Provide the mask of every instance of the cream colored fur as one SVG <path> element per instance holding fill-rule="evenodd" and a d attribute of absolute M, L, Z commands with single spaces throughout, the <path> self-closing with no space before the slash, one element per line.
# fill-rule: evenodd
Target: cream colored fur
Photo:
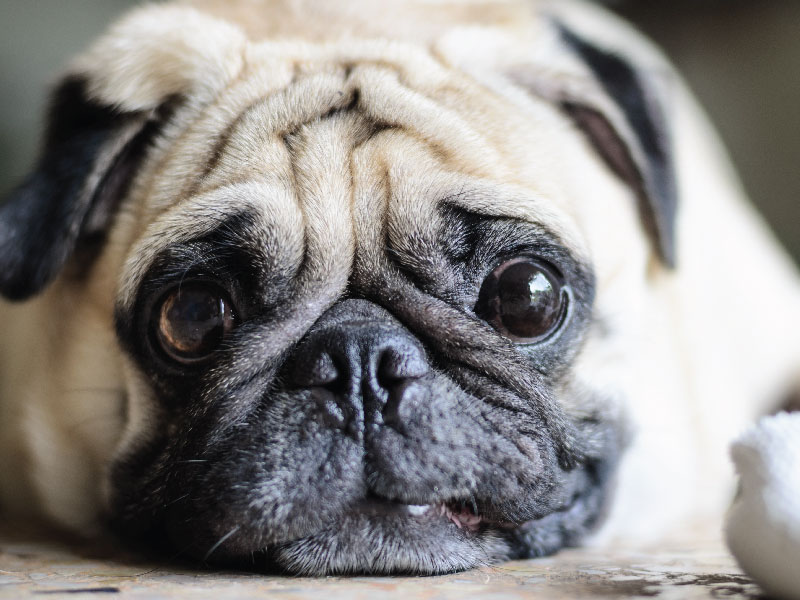
<path fill-rule="evenodd" d="M 0 308 L 5 327 L 0 353 L 0 500 L 6 508 L 38 512 L 82 532 L 94 532 L 104 508 L 104 479 L 109 464 L 156 415 L 141 373 L 121 355 L 113 335 L 113 303 L 127 305 L 152 258 L 168 244 L 214 227 L 221 211 L 247 205 L 259 209 L 265 230 L 280 230 L 300 261 L 298 231 L 305 227 L 311 243 L 325 250 L 308 275 L 329 283 L 331 298 L 345 286 L 356 251 L 368 257 L 382 243 L 374 224 L 382 219 L 396 244 L 423 205 L 457 189 L 473 189 L 470 210 L 548 223 L 566 244 L 593 264 L 598 282 L 595 325 L 574 369 L 581 380 L 603 385 L 618 402 L 614 407 L 570 406 L 569 411 L 615 410 L 632 424 L 633 442 L 624 459 L 614 509 L 603 538 L 657 535 L 702 514 L 720 515 L 731 493 L 732 475 L 725 448 L 729 440 L 788 387 L 800 364 L 800 291 L 795 270 L 747 204 L 712 131 L 665 60 L 626 26 L 593 7 L 570 1 L 423 2 L 201 0 L 136 8 L 72 65 L 69 71 L 89 75 L 93 97 L 126 110 L 153 110 L 170 95 L 187 99 L 147 161 L 114 225 L 107 245 L 85 288 L 75 289 L 62 279 L 29 303 Z M 677 271 L 661 266 L 639 223 L 632 192 L 612 174 L 550 100 L 560 97 L 591 99 L 622 129 L 627 125 L 581 64 L 566 57 L 546 17 L 555 14 L 583 34 L 636 59 L 655 88 L 665 96 L 675 144 L 680 194 Z M 364 119 L 346 115 L 323 124 L 313 121 L 323 107 L 347 105 L 356 86 L 367 117 L 397 126 L 366 140 Z M 214 169 L 201 177 L 221 130 L 238 120 Z M 280 137 L 296 131 L 301 157 L 292 171 Z M 291 338 L 303 334 L 288 327 L 273 333 Z M 613 344 L 601 334 L 600 327 L 613 331 Z"/>

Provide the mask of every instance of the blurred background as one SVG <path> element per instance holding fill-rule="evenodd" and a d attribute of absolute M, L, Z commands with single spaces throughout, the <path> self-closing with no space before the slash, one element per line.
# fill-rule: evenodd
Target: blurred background
<path fill-rule="evenodd" d="M 800 188 L 800 47 L 800 2 L 793 0 L 608 0 L 605 4 L 640 27 L 663 48 L 679 68 L 717 126 L 750 195 L 797 261 L 800 256 L 800 204 L 795 198 Z M 121 0 L 1 0 L 0 5 L 0 198 L 24 175 L 34 159 L 39 136 L 43 103 L 47 88 L 70 57 L 85 47 L 116 15 L 138 2 Z"/>

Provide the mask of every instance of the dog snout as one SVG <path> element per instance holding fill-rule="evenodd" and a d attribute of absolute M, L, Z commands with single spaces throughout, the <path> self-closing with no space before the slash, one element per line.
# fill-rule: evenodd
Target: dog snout
<path fill-rule="evenodd" d="M 321 320 L 298 347 L 295 353 L 292 379 L 297 386 L 310 389 L 321 414 L 330 425 L 346 429 L 357 435 L 365 425 L 395 424 L 401 411 L 401 405 L 414 395 L 413 381 L 424 377 L 430 370 L 423 348 L 407 329 L 382 308 L 361 300 L 349 300 Z"/>

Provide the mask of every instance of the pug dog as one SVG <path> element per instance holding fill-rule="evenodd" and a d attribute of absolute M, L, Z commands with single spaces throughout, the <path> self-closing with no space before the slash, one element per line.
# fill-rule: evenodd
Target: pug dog
<path fill-rule="evenodd" d="M 709 127 L 666 60 L 628 27 L 592 5 L 569 1 L 448 1 L 197 0 L 139 6 L 71 65 L 53 93 L 40 161 L 0 210 L 0 284 L 3 331 L 0 359 L 0 499 L 7 514 L 39 515 L 86 535 L 109 529 L 125 539 L 210 563 L 315 575 L 335 573 L 445 573 L 513 558 L 541 556 L 595 535 L 597 540 L 652 537 L 700 515 L 720 515 L 731 486 L 724 445 L 735 432 L 789 389 L 800 363 L 798 280 L 793 266 L 746 202 Z"/>

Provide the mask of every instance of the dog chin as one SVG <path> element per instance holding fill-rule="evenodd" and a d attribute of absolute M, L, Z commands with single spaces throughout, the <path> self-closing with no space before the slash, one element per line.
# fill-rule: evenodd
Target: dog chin
<path fill-rule="evenodd" d="M 576 544 L 596 523 L 603 511 L 602 493 L 596 492 L 579 497 L 565 509 L 523 524 L 492 520 L 476 515 L 471 507 L 454 504 L 412 505 L 368 500 L 360 504 L 336 523 L 311 536 L 269 548 L 240 563 L 246 568 L 258 568 L 256 556 L 263 557 L 264 566 L 303 575 L 346 574 L 444 574 L 497 563 L 504 560 L 548 555 L 563 547 Z"/>
<path fill-rule="evenodd" d="M 435 574 L 453 572 L 493 563 L 511 556 L 511 547 L 502 530 L 505 525 L 488 523 L 467 510 L 458 510 L 445 504 L 431 505 L 410 505 L 374 500 L 365 500 L 335 523 L 312 535 L 267 549 L 265 558 L 280 569 L 304 575 L 371 573 L 376 574 Z"/>

